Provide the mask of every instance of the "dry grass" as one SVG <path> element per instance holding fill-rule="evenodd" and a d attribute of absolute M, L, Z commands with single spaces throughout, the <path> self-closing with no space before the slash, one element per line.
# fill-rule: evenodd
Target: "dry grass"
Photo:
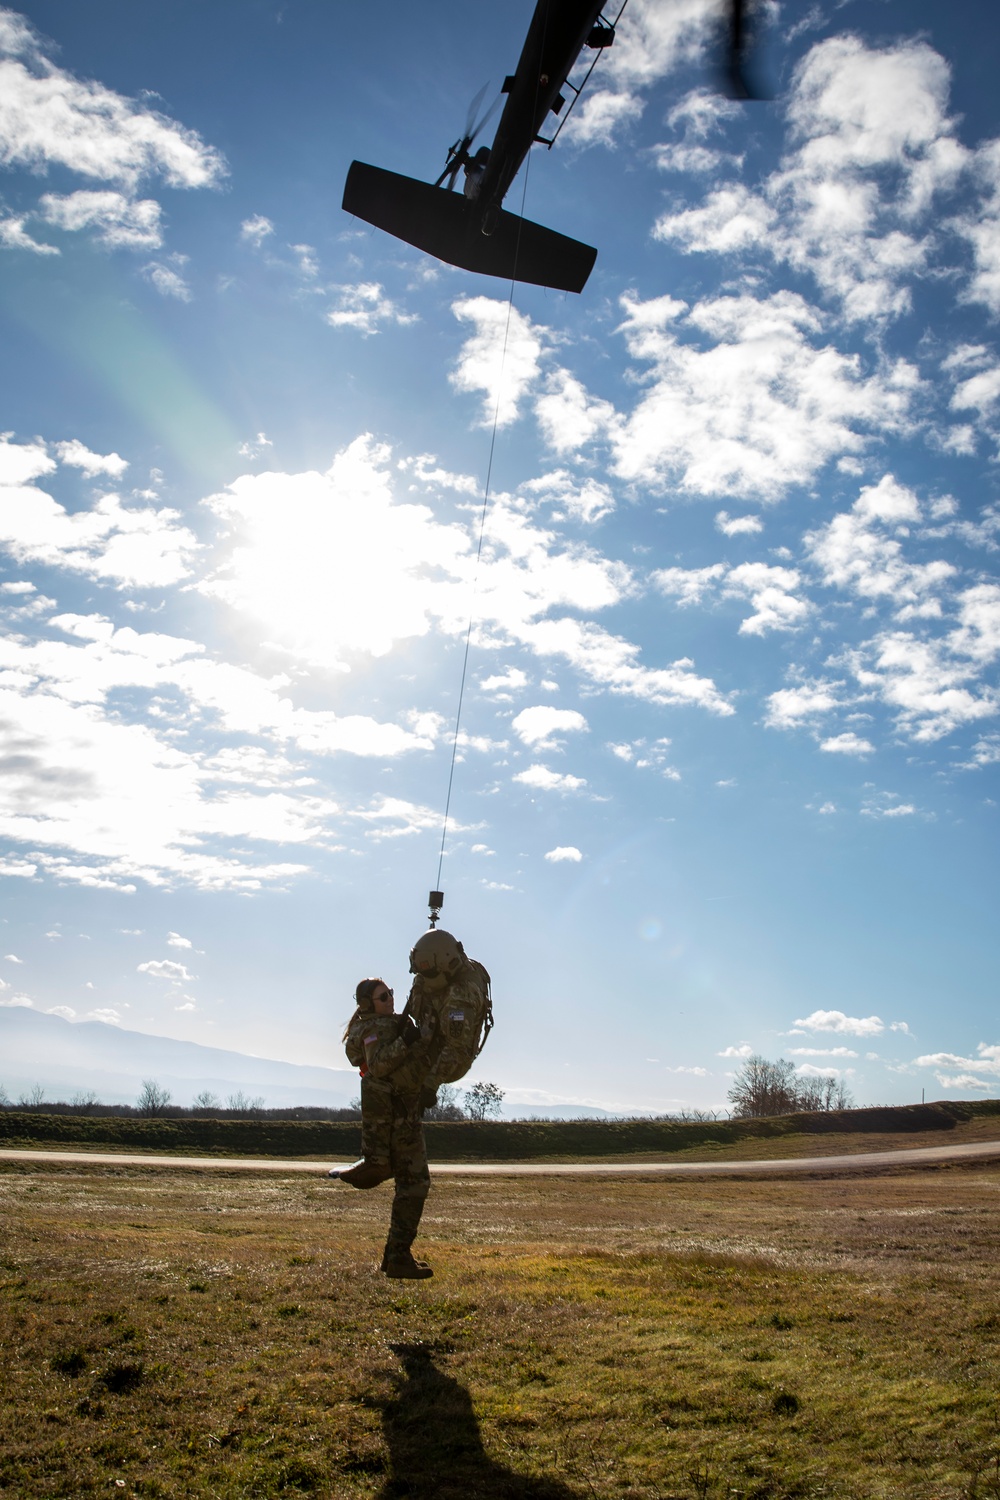
<path fill-rule="evenodd" d="M 437 1272 L 429 1284 L 388 1283 L 375 1269 L 387 1218 L 387 1190 L 363 1194 L 314 1179 L 71 1167 L 11 1167 L 0 1173 L 0 1358 L 0 1494 L 16 1496 L 264 1497 L 294 1495 L 465 1500 L 778 1500 L 807 1497 L 992 1500 L 1000 1494 L 1000 1167 L 842 1180 L 665 1182 L 454 1178 L 435 1184 L 420 1245 Z"/>

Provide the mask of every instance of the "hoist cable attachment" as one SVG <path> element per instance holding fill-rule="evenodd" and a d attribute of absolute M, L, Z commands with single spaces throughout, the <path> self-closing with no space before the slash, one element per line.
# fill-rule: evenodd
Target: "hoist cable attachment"
<path fill-rule="evenodd" d="M 431 929 L 434 929 L 439 918 L 441 909 L 444 903 L 444 893 L 439 890 L 433 890 L 429 892 L 428 903 L 430 910 L 429 924 Z"/>

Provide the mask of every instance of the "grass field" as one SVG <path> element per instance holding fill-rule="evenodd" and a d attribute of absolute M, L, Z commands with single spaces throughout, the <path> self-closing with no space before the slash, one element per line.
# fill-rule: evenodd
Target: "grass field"
<path fill-rule="evenodd" d="M 73 1167 L 8 1166 L 0 1171 L 0 1492 L 6 1496 L 380 1497 L 425 1500 L 783 1500 L 792 1497 L 1000 1498 L 1000 1166 L 780 1182 L 455 1178 L 435 1184 L 418 1247 L 436 1268 L 427 1284 L 389 1283 L 375 1271 L 387 1219 L 389 1190 L 361 1194 L 320 1179 Z"/>

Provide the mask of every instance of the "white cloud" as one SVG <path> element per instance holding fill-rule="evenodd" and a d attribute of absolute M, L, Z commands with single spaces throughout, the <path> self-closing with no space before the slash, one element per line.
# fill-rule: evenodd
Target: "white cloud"
<path fill-rule="evenodd" d="M 904 558 L 902 539 L 909 536 L 911 527 L 921 520 L 921 507 L 915 494 L 887 474 L 875 486 L 865 487 L 850 512 L 840 514 L 820 529 L 805 535 L 807 551 L 820 569 L 824 582 L 866 599 L 889 601 L 900 619 L 938 616 L 942 610 L 936 594 L 958 573 L 955 566 L 942 560 L 915 565 Z"/>
<path fill-rule="evenodd" d="M 265 449 L 273 446 L 272 440 L 268 439 L 264 432 L 258 432 L 254 440 L 246 442 L 240 445 L 237 451 L 239 456 L 254 459 L 261 457 Z"/>
<path fill-rule="evenodd" d="M 9 434 L 0 436 L 0 543 L 18 562 L 65 568 L 127 587 L 157 587 L 177 581 L 189 572 L 188 559 L 198 544 L 193 534 L 179 523 L 179 512 L 143 505 L 126 507 L 115 493 L 100 496 L 89 509 L 69 512 L 32 482 L 56 466 L 39 444 L 13 444 Z M 63 461 L 88 471 L 88 464 L 122 464 L 117 455 L 95 456 L 75 442 L 57 447 L 70 450 Z"/>
<path fill-rule="evenodd" d="M 574 846 L 559 846 L 543 854 L 545 860 L 554 863 L 564 862 L 579 863 L 583 858 L 582 852 Z"/>
<path fill-rule="evenodd" d="M 46 194 L 40 199 L 39 212 L 46 223 L 66 231 L 94 230 L 96 239 L 110 248 L 157 249 L 162 245 L 161 210 L 159 203 L 151 199 L 134 200 L 112 189 L 99 190 L 79 190 L 68 195 Z"/>
<path fill-rule="evenodd" d="M 622 299 L 626 315 L 622 327 L 631 356 L 651 366 L 644 396 L 613 432 L 614 466 L 619 476 L 661 489 L 678 487 L 683 493 L 708 497 L 740 496 L 775 502 L 793 486 L 808 484 L 830 459 L 864 450 L 868 432 L 893 432 L 905 427 L 917 377 L 915 369 L 901 360 L 865 376 L 858 358 L 814 342 L 823 329 L 817 312 L 795 293 L 783 290 L 769 297 L 723 296 L 697 304 L 693 309 L 666 296 L 645 303 L 629 296 Z M 681 334 L 706 338 L 707 348 L 681 339 Z"/>
<path fill-rule="evenodd" d="M 843 686 L 843 682 L 816 679 L 792 688 L 778 690 L 767 697 L 767 712 L 765 721 L 768 727 L 786 729 L 799 727 L 805 723 L 827 714 L 840 706 L 842 701 L 835 691 Z"/>
<path fill-rule="evenodd" d="M 758 515 L 749 515 L 741 517 L 732 517 L 723 509 L 717 515 L 715 521 L 716 528 L 725 535 L 730 537 L 738 535 L 751 535 L 760 533 L 763 529 L 763 523 Z"/>
<path fill-rule="evenodd" d="M 561 368 L 547 375 L 544 392 L 535 399 L 535 413 L 546 442 L 558 453 L 572 451 L 614 430 L 618 420 L 612 403 L 591 395 L 580 381 L 566 370 Z"/>
<path fill-rule="evenodd" d="M 798 597 L 795 591 L 801 587 L 801 576 L 796 570 L 759 563 L 745 563 L 729 571 L 725 584 L 725 594 L 750 598 L 754 612 L 741 622 L 739 629 L 740 634 L 763 635 L 774 630 L 792 630 L 801 627 L 813 608 L 808 600 Z"/>
<path fill-rule="evenodd" d="M 740 183 L 715 190 L 701 207 L 685 209 L 675 213 L 662 215 L 654 227 L 654 236 L 660 240 L 678 244 L 687 252 L 731 254 L 753 246 L 764 245 L 774 233 L 776 213 L 765 201 Z"/>
<path fill-rule="evenodd" d="M 959 765 L 958 769 L 972 770 L 981 769 L 987 766 L 1000 763 L 1000 733 L 990 733 L 980 737 L 973 747 L 971 760 Z"/>
<path fill-rule="evenodd" d="M 191 983 L 193 977 L 184 965 L 172 960 L 151 960 L 138 964 L 137 972 L 147 974 L 151 977 L 165 980 L 171 983 Z"/>
<path fill-rule="evenodd" d="M 691 658 L 681 658 L 665 668 L 646 668 L 638 664 L 639 648 L 626 640 L 612 635 L 599 626 L 569 618 L 530 624 L 519 632 L 520 638 L 540 654 L 562 656 L 583 676 L 612 692 L 663 705 L 696 705 L 716 714 L 727 716 L 736 712 L 711 679 L 695 676 Z"/>
<path fill-rule="evenodd" d="M 498 427 L 507 426 L 517 418 L 520 402 L 538 378 L 544 338 L 548 331 L 531 323 L 531 319 L 504 301 L 480 296 L 457 300 L 451 309 L 458 320 L 472 324 L 475 331 L 462 346 L 456 367 L 449 378 L 456 391 L 473 393 L 481 390 L 484 394 L 480 424 L 491 428 L 495 419 Z"/>
<path fill-rule="evenodd" d="M 753 1055 L 753 1049 L 750 1043 L 744 1042 L 737 1045 L 731 1045 L 716 1054 L 718 1057 L 737 1059 L 735 1058 L 744 1059 Z"/>
<path fill-rule="evenodd" d="M 84 1015 L 83 1020 L 92 1020 L 111 1025 L 119 1025 L 121 1021 L 120 1011 L 110 1007 L 92 1009 Z"/>
<path fill-rule="evenodd" d="M 539 750 L 549 751 L 560 747 L 555 735 L 570 732 L 586 731 L 589 727 L 584 716 L 577 711 L 560 709 L 549 706 L 535 706 L 524 709 L 513 718 L 511 727 L 524 744 Z"/>
<path fill-rule="evenodd" d="M 263 240 L 274 233 L 274 223 L 265 216 L 256 214 L 241 222 L 240 231 L 241 238 L 256 247 L 260 246 Z"/>
<path fill-rule="evenodd" d="M 517 691 L 528 685 L 528 679 L 526 675 L 521 669 L 514 667 L 509 667 L 503 673 L 493 674 L 483 680 L 479 684 L 481 691 L 492 694 L 500 701 L 509 701 L 513 691 Z"/>
<path fill-rule="evenodd" d="M 185 949 L 192 949 L 193 946 L 192 941 L 172 931 L 168 933 L 167 944 L 169 946 Z"/>
<path fill-rule="evenodd" d="M 399 798 L 382 795 L 375 798 L 369 808 L 355 810 L 350 816 L 370 824 L 369 833 L 376 839 L 403 837 L 433 828 L 440 829 L 442 821 L 442 812 Z M 448 827 L 457 833 L 467 827 L 451 818 Z"/>
<path fill-rule="evenodd" d="M 132 190 L 141 178 L 156 175 L 175 188 L 213 187 L 225 172 L 222 157 L 192 130 L 93 81 L 79 80 L 47 59 L 32 31 L 17 17 L 0 34 L 0 162 L 44 173 L 50 166 L 62 166 L 84 176 L 122 184 Z"/>
<path fill-rule="evenodd" d="M 337 305 L 325 314 L 327 322 L 334 328 L 352 328 L 366 337 L 378 332 L 379 325 L 385 323 L 406 326 L 416 323 L 419 318 L 414 314 L 406 314 L 386 293 L 380 282 L 364 282 L 351 285 L 343 285 L 332 288 L 338 295 Z"/>
<path fill-rule="evenodd" d="M 974 272 L 965 291 L 965 300 L 982 304 L 995 314 L 1000 311 L 1000 141 L 993 139 L 983 144 L 974 154 L 972 161 L 973 175 L 983 191 L 974 211 L 961 215 L 956 225 L 969 241 L 973 252 Z"/>
<path fill-rule="evenodd" d="M 797 1047 L 788 1049 L 789 1055 L 796 1057 L 822 1057 L 857 1058 L 859 1054 L 854 1050 L 846 1047 L 820 1048 Z"/>
<path fill-rule="evenodd" d="M 584 96 L 583 102 L 570 114 L 562 138 L 583 147 L 596 145 L 613 146 L 622 135 L 628 125 L 640 117 L 643 110 L 643 103 L 636 95 L 604 89 L 597 89 Z"/>
<path fill-rule="evenodd" d="M 106 474 L 115 479 L 121 478 L 128 466 L 128 461 L 116 453 L 103 455 L 92 452 L 78 439 L 56 442 L 54 446 L 62 464 L 79 468 L 90 478 L 100 474 Z"/>
<path fill-rule="evenodd" d="M 700 568 L 690 569 L 675 567 L 658 570 L 651 574 L 651 581 L 662 593 L 676 597 L 681 606 L 700 604 L 708 593 L 714 592 L 715 587 L 726 574 L 726 565 L 717 563 Z"/>
<path fill-rule="evenodd" d="M 869 47 L 856 36 L 840 34 L 813 45 L 795 73 L 786 114 L 793 148 L 757 191 L 741 185 L 716 189 L 701 206 L 662 216 L 655 232 L 690 252 L 732 253 L 752 250 L 813 275 L 823 291 L 838 300 L 848 318 L 880 321 L 904 312 L 910 305 L 908 280 L 925 269 L 931 244 L 931 227 L 925 223 L 935 194 L 952 186 L 969 162 L 969 154 L 954 137 L 954 122 L 946 117 L 949 71 L 945 60 L 924 42 L 908 41 L 882 49 Z M 975 225 L 966 230 L 976 243 Z"/>
<path fill-rule="evenodd" d="M 18 965 L 23 964 L 24 960 L 12 953 L 4 955 L 4 960 Z"/>
<path fill-rule="evenodd" d="M 557 470 L 529 482 L 521 487 L 523 492 L 537 495 L 553 504 L 552 520 L 563 520 L 568 516 L 591 526 L 615 510 L 615 498 L 609 486 L 591 477 L 578 478 L 565 470 Z"/>
<path fill-rule="evenodd" d="M 479 569 L 467 527 L 438 520 L 430 506 L 394 500 L 389 450 L 365 435 L 344 448 L 326 473 L 244 475 L 205 503 L 234 529 L 232 557 L 201 588 L 261 621 L 265 638 L 327 668 L 348 667 L 353 652 L 385 656 L 397 641 L 426 636 L 434 624 L 448 634 L 465 636 L 472 579 L 476 577 L 476 629 L 494 647 L 516 642 L 543 658 L 562 657 L 585 679 L 609 691 L 660 703 L 694 703 L 723 715 L 734 711 L 710 679 L 698 677 L 687 657 L 663 669 L 643 666 L 636 646 L 586 619 L 556 614 L 563 607 L 589 615 L 617 603 L 631 585 L 630 570 L 583 545 L 563 542 L 555 533 L 538 526 L 517 500 L 496 494 L 488 517 Z M 381 580 L 377 598 L 372 595 L 370 579 Z"/>
<path fill-rule="evenodd" d="M 19 249 L 43 256 L 56 255 L 60 253 L 57 247 L 37 241 L 25 230 L 26 214 L 0 219 L 0 244 L 9 249 Z"/>
<path fill-rule="evenodd" d="M 960 1086 L 976 1081 L 976 1075 L 1000 1077 L 1000 1045 L 979 1043 L 977 1047 L 977 1056 L 973 1058 L 942 1052 L 934 1053 L 920 1056 L 915 1059 L 915 1067 L 957 1068 L 965 1070 L 965 1077 L 951 1081 L 953 1087 L 956 1083 Z"/>
<path fill-rule="evenodd" d="M 98 889 L 134 890 L 137 878 L 160 887 L 184 882 L 217 889 L 255 889 L 302 872 L 304 865 L 256 862 L 246 840 L 292 843 L 314 842 L 323 836 L 333 806 L 298 789 L 258 794 L 228 787 L 215 791 L 211 771 L 195 756 L 163 740 L 144 724 L 127 724 L 107 716 L 97 703 L 65 701 L 53 695 L 51 684 L 30 693 L 31 678 L 17 681 L 21 691 L 11 685 L 0 688 L 0 753 L 9 768 L 0 785 L 0 836 L 31 850 L 31 862 L 52 878 Z M 65 687 L 79 690 L 83 680 L 74 676 Z"/>
<path fill-rule="evenodd" d="M 875 747 L 867 740 L 852 732 L 845 732 L 824 740 L 820 744 L 820 749 L 824 752 L 857 756 L 862 756 L 872 753 Z"/>
<path fill-rule="evenodd" d="M 775 630 L 793 630 L 802 625 L 813 608 L 809 601 L 799 597 L 796 592 L 802 585 L 801 576 L 796 570 L 759 563 L 745 563 L 731 569 L 720 563 L 697 569 L 669 568 L 654 572 L 650 579 L 662 592 L 678 596 L 680 605 L 700 604 L 707 593 L 721 591 L 724 597 L 749 598 L 754 612 L 741 622 L 738 633 L 749 635 L 763 635 Z"/>
<path fill-rule="evenodd" d="M 178 270 L 161 262 L 151 262 L 143 268 L 143 273 L 160 295 L 182 301 L 190 301 L 192 297 L 191 289 Z"/>
<path fill-rule="evenodd" d="M 0 1007 L 11 1008 L 33 1008 L 34 1003 L 28 996 L 21 994 L 17 994 L 8 998 L 0 999 Z"/>
<path fill-rule="evenodd" d="M 899 728 L 918 742 L 933 742 L 959 727 L 1000 713 L 1000 691 L 992 684 L 979 685 L 978 680 L 1000 652 L 1000 586 L 982 583 L 960 592 L 954 600 L 959 623 L 942 638 L 924 639 L 905 631 L 884 632 L 857 650 L 843 654 L 863 690 L 876 691 L 886 705 L 895 710 Z"/>
<path fill-rule="evenodd" d="M 908 817 L 917 815 L 918 809 L 914 804 L 900 802 L 896 793 L 880 793 L 866 799 L 861 806 L 861 815 L 881 819 L 887 818 L 891 819 Z"/>
<path fill-rule="evenodd" d="M 577 791 L 587 785 L 586 780 L 569 774 L 559 774 L 540 764 L 535 764 L 512 777 L 514 781 L 539 790 L 550 791 Z"/>
<path fill-rule="evenodd" d="M 601 67 L 617 88 L 646 87 L 667 76 L 682 63 L 693 60 L 712 37 L 717 25 L 717 10 L 711 0 L 674 0 L 673 4 L 665 6 L 658 0 L 631 0 L 628 11 L 628 24 L 623 24 L 617 34 L 614 46 L 601 61 Z"/>
<path fill-rule="evenodd" d="M 58 1005 L 47 1009 L 46 1013 L 59 1016 L 67 1020 L 71 1020 L 75 1019 L 77 1012 L 71 1007 L 63 1005 Z"/>
<path fill-rule="evenodd" d="M 866 1018 L 851 1017 L 838 1010 L 816 1010 L 807 1017 L 795 1020 L 794 1027 L 806 1030 L 854 1035 L 863 1037 L 877 1035 L 885 1030 L 884 1022 L 877 1016 L 873 1015 Z"/>

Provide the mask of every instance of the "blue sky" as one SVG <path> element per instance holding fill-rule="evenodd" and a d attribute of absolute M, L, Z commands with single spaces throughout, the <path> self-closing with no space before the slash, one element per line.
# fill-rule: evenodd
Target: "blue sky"
<path fill-rule="evenodd" d="M 530 156 L 524 212 L 600 250 L 582 297 L 516 287 L 502 371 L 508 287 L 442 266 L 341 213 L 339 196 L 352 157 L 433 181 L 480 85 L 514 70 L 531 4 L 333 7 L 314 0 L 40 3 L 0 12 L 0 311 L 5 352 L 0 480 L 2 1003 L 301 1062 L 344 1065 L 336 1039 L 358 977 L 380 971 L 400 994 L 437 863 L 467 620 L 474 628 L 443 880 L 448 924 L 493 972 L 498 1024 L 480 1069 L 518 1103 L 585 1102 L 619 1110 L 723 1106 L 732 1071 L 750 1049 L 844 1077 L 860 1103 L 998 1092 L 997 770 L 1000 744 L 997 456 L 1000 439 L 1000 133 L 993 76 L 1000 22 L 990 7 L 887 3 L 773 6 L 759 59 L 771 102 L 735 105 L 713 93 L 712 9 L 700 0 L 634 0 L 555 150 Z M 474 559 L 494 414 L 497 442 L 482 564 Z"/>

